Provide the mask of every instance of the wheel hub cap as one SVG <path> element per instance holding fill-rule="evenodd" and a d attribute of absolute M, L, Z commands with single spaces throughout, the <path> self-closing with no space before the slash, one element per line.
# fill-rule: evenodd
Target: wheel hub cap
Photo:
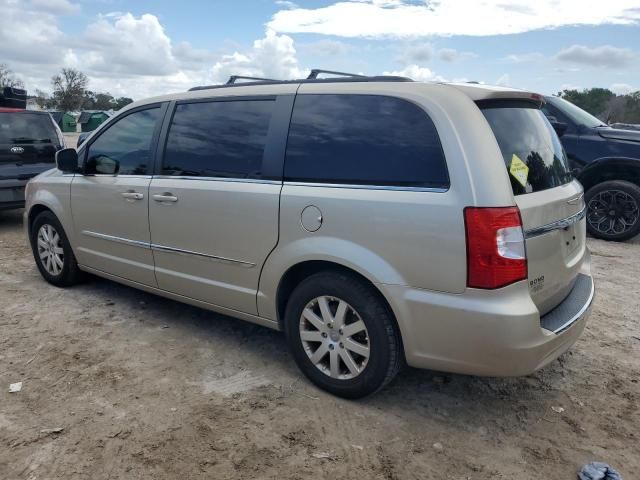
<path fill-rule="evenodd" d="M 313 364 L 326 375 L 332 378 L 346 380 L 357 377 L 366 367 L 370 354 L 370 343 L 367 329 L 362 319 L 353 307 L 343 300 L 335 297 L 323 296 L 314 299 L 304 307 L 299 323 L 300 336 L 305 352 Z"/>

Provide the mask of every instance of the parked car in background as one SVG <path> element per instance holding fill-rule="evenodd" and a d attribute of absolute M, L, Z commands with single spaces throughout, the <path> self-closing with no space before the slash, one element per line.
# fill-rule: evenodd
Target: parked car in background
<path fill-rule="evenodd" d="M 55 154 L 65 146 L 61 131 L 49 113 L 0 107 L 0 210 L 22 208 L 25 203 L 24 188 L 29 179 L 45 171 L 55 167 Z"/>
<path fill-rule="evenodd" d="M 557 134 L 541 111 L 542 97 L 529 92 L 481 85 L 420 83 L 403 78 L 350 76 L 319 80 L 315 71 L 305 80 L 275 82 L 271 80 L 207 87 L 137 102 L 120 111 L 76 149 L 58 151 L 56 169 L 28 183 L 25 222 L 36 263 L 45 280 L 62 288 L 76 283 L 85 271 L 144 290 L 284 331 L 296 362 L 312 382 L 337 395 L 354 398 L 373 393 L 392 380 L 402 365 L 479 375 L 526 375 L 544 366 L 569 349 L 582 332 L 595 294 L 586 242 L 582 185 L 573 179 Z"/>
<path fill-rule="evenodd" d="M 560 136 L 575 175 L 585 187 L 587 210 L 587 230 L 593 237 L 621 242 L 640 234 L 640 131 L 611 128 L 595 117 L 571 103 L 561 98 L 551 96 L 546 98 L 547 103 L 543 110 Z"/>

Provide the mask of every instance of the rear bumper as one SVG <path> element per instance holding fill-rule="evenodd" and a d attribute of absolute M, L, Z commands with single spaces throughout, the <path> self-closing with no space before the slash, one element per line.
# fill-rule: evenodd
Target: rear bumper
<path fill-rule="evenodd" d="M 519 376 L 529 374 L 545 366 L 570 348 L 580 336 L 588 319 L 594 297 L 593 280 L 590 274 L 588 258 L 581 270 L 582 279 L 576 285 L 565 301 L 542 318 L 530 297 L 527 282 L 522 282 L 494 291 L 468 290 L 463 294 L 457 295 L 421 290 L 400 286 L 380 285 L 390 301 L 398 319 L 402 335 L 407 363 L 414 367 L 468 374 L 492 376 Z M 544 325 L 560 327 L 551 332 Z M 585 296 L 585 284 L 588 288 Z"/>
<path fill-rule="evenodd" d="M 25 206 L 25 186 L 28 180 L 0 180 L 0 210 L 5 210 L 9 209 L 22 208 Z"/>

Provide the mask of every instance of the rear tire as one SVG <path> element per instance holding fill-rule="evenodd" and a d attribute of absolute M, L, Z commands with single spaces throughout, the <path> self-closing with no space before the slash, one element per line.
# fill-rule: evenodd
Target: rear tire
<path fill-rule="evenodd" d="M 69 287 L 81 281 L 82 273 L 79 268 L 67 237 L 61 224 L 55 215 L 49 211 L 44 211 L 35 217 L 30 230 L 30 239 L 32 250 L 36 264 L 43 278 L 49 283 L 58 287 Z"/>
<path fill-rule="evenodd" d="M 297 364 L 304 374 L 317 386 L 337 396 L 353 399 L 364 397 L 381 389 L 393 380 L 403 364 L 402 346 L 395 320 L 388 307 L 374 288 L 356 276 L 347 273 L 326 271 L 314 274 L 302 281 L 292 293 L 287 304 L 284 325 L 289 345 Z"/>
<path fill-rule="evenodd" d="M 588 190 L 585 197 L 587 208 L 587 231 L 592 237 L 610 241 L 624 241 L 632 238 L 640 233 L 640 187 L 630 182 L 618 180 L 613 180 L 600 183 Z"/>

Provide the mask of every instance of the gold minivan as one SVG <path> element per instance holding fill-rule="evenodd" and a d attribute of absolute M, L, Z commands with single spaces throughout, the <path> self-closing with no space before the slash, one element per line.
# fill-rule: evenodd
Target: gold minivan
<path fill-rule="evenodd" d="M 421 83 L 398 77 L 341 76 L 321 79 L 315 70 L 307 80 L 281 81 L 232 78 L 227 85 L 204 87 L 133 103 L 104 124 L 77 149 L 59 151 L 56 167 L 28 183 L 25 223 L 37 266 L 45 280 L 60 287 L 74 285 L 85 272 L 285 332 L 296 363 L 313 383 L 339 396 L 357 398 L 375 392 L 390 382 L 403 365 L 477 375 L 527 375 L 557 358 L 574 343 L 583 330 L 595 294 L 585 233 L 583 188 L 572 176 L 561 143 L 541 110 L 545 99 L 536 93 L 474 84 Z"/>

